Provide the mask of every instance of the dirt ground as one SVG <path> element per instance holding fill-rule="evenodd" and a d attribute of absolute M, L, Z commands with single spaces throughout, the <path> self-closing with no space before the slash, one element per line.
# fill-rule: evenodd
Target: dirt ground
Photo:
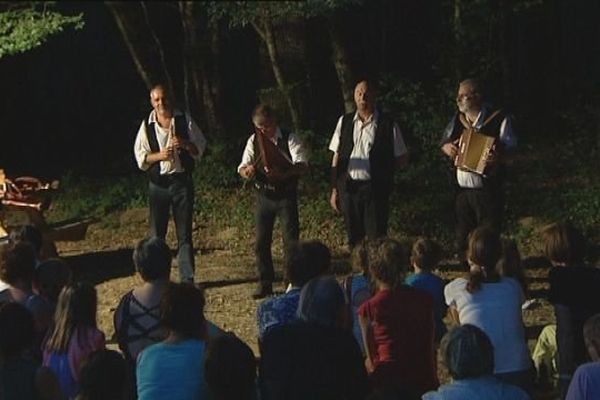
<path fill-rule="evenodd" d="M 206 289 L 207 304 L 205 311 L 206 317 L 225 330 L 233 332 L 249 344 L 258 356 L 257 344 L 256 309 L 259 302 L 250 298 L 255 284 L 255 278 L 252 233 L 239 233 L 234 227 L 218 232 L 209 232 L 206 227 L 195 227 L 194 237 L 196 253 L 196 280 L 202 283 Z M 85 240 L 77 242 L 66 242 L 57 244 L 60 255 L 72 266 L 78 279 L 84 279 L 95 284 L 98 291 L 98 319 L 100 328 L 105 332 L 110 347 L 116 347 L 113 337 L 114 331 L 112 320 L 114 311 L 121 296 L 142 281 L 135 275 L 131 259 L 133 245 L 147 234 L 146 209 L 136 209 L 108 216 L 104 222 L 90 226 Z M 535 343 L 534 339 L 543 326 L 555 320 L 550 306 L 545 300 L 540 299 L 534 308 L 523 311 L 531 349 Z M 527 258 L 524 262 L 529 283 L 530 297 L 541 298 L 547 289 L 547 266 L 539 258 Z M 333 249 L 333 270 L 341 278 L 350 272 L 348 257 L 341 249 Z M 442 263 L 438 273 L 444 278 L 450 280 L 462 274 L 456 264 Z M 281 278 L 281 249 L 277 243 L 274 247 L 274 258 L 277 276 Z M 172 225 L 169 229 L 168 243 L 174 248 L 175 240 Z M 173 266 L 172 280 L 178 279 L 177 267 Z M 273 288 L 277 291 L 283 291 L 283 285 L 280 281 Z M 442 380 L 447 380 L 447 374 L 441 369 Z M 275 242 L 280 244 L 280 238 L 276 233 Z M 548 398 L 542 395 L 535 398 Z"/>

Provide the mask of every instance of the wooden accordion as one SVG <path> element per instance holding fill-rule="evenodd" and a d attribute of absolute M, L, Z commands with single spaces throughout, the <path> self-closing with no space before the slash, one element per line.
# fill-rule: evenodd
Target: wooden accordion
<path fill-rule="evenodd" d="M 281 172 L 285 172 L 293 166 L 293 162 L 283 153 L 279 147 L 270 140 L 265 137 L 265 135 L 257 131 L 255 134 L 258 141 L 258 145 L 260 152 L 260 156 L 263 165 L 266 170 L 277 170 Z"/>
<path fill-rule="evenodd" d="M 482 133 L 481 130 L 486 124 L 498 114 L 500 109 L 490 116 L 482 125 L 479 129 L 472 127 L 465 118 L 463 114 L 460 114 L 460 120 L 465 128 L 460 136 L 458 144 L 458 151 L 453 164 L 458 168 L 462 170 L 484 175 L 489 154 L 493 151 L 496 144 L 496 138 Z"/>

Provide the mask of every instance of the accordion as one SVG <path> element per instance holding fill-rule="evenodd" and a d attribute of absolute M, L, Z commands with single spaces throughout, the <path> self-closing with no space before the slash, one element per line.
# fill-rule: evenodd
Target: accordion
<path fill-rule="evenodd" d="M 458 168 L 462 170 L 484 175 L 487 164 L 488 155 L 493 151 L 497 140 L 495 137 L 484 134 L 480 131 L 486 124 L 498 114 L 500 110 L 498 110 L 489 117 L 478 130 L 472 127 L 461 113 L 460 120 L 465 128 L 460 136 L 458 146 L 458 151 L 453 164 Z"/>
<path fill-rule="evenodd" d="M 293 163 L 288 156 L 283 153 L 279 147 L 261 133 L 257 131 L 255 134 L 257 139 L 260 153 L 259 157 L 264 167 L 269 170 L 277 170 L 281 172 L 285 172 L 293 166 Z M 279 180 L 271 178 L 272 183 L 281 183 Z"/>

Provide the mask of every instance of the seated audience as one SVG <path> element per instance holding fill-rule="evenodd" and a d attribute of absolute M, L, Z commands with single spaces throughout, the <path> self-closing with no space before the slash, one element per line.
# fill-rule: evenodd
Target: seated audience
<path fill-rule="evenodd" d="M 359 310 L 360 323 L 366 352 L 366 365 L 374 386 L 379 389 L 394 388 L 403 391 L 409 391 L 419 395 L 438 386 L 434 345 L 434 326 L 433 299 L 427 292 L 410 287 L 403 284 L 408 267 L 408 258 L 400 243 L 391 239 L 381 239 L 369 258 L 371 276 L 374 281 L 377 290 L 373 297 L 364 303 Z"/>
<path fill-rule="evenodd" d="M 446 315 L 447 309 L 444 298 L 444 289 L 445 281 L 432 272 L 437 266 L 441 258 L 441 247 L 435 242 L 431 240 L 423 238 L 419 238 L 413 245 L 410 260 L 414 273 L 405 278 L 405 284 L 412 287 L 426 291 L 432 296 L 434 303 L 435 335 L 435 341 L 438 343 L 447 330 L 443 320 Z"/>
<path fill-rule="evenodd" d="M 11 231 L 9 235 L 9 244 L 15 244 L 19 242 L 25 242 L 29 243 L 32 247 L 34 251 L 35 257 L 35 265 L 37 266 L 46 257 L 42 254 L 43 244 L 43 237 L 41 232 L 36 226 L 32 225 L 24 225 Z"/>
<path fill-rule="evenodd" d="M 160 400 L 164 399 L 175 400 L 194 400 L 207 399 L 208 392 L 204 376 L 204 358 L 208 336 L 208 328 L 204 314 L 205 298 L 202 290 L 190 284 L 185 283 L 179 284 L 169 283 L 162 298 L 160 307 L 161 323 L 169 331 L 166 339 L 159 343 L 148 346 L 139 354 L 136 371 L 137 379 L 137 392 L 139 400 Z"/>
<path fill-rule="evenodd" d="M 444 336 L 441 343 L 441 355 L 452 379 L 451 383 L 442 386 L 436 391 L 429 392 L 423 395 L 422 400 L 529 400 L 529 395 L 519 387 L 504 383 L 493 376 L 494 366 L 494 348 L 488 336 L 480 329 L 473 325 L 466 324 L 453 329 Z"/>
<path fill-rule="evenodd" d="M 288 323 L 294 320 L 301 289 L 304 284 L 313 278 L 327 272 L 330 267 L 331 256 L 328 248 L 322 243 L 318 241 L 306 241 L 291 246 L 288 257 L 285 264 L 285 278 L 289 281 L 289 285 L 286 290 L 285 294 L 265 300 L 260 305 L 257 310 L 258 329 L 259 339 L 263 337 L 268 330 L 276 326 Z"/>
<path fill-rule="evenodd" d="M 209 340 L 205 360 L 205 377 L 212 400 L 256 400 L 257 394 L 256 378 L 257 374 L 257 363 L 251 348 L 233 334 L 228 333 Z"/>
<path fill-rule="evenodd" d="M 7 303 L 0 306 L 0 399 L 7 400 L 26 400 L 63 399 L 58 382 L 52 372 L 45 367 L 41 367 L 39 362 L 33 358 L 30 351 L 34 337 L 34 322 L 31 313 L 23 306 L 17 303 Z"/>
<path fill-rule="evenodd" d="M 369 390 L 367 376 L 359 348 L 349 328 L 347 310 L 342 289 L 333 277 L 324 276 L 313 279 L 302 287 L 297 314 L 298 320 L 292 323 L 276 327 L 268 331 L 263 338 L 259 368 L 259 383 L 262 400 L 309 400 L 343 400 L 364 399 Z"/>
<path fill-rule="evenodd" d="M 84 361 L 81 367 L 80 378 L 80 392 L 75 400 L 128 400 L 130 395 L 130 387 L 131 383 L 127 371 L 127 364 L 122 355 L 116 351 L 103 349 L 91 353 Z"/>
<path fill-rule="evenodd" d="M 370 242 L 363 240 L 356 245 L 352 250 L 351 257 L 351 263 L 354 271 L 360 270 L 361 272 L 347 276 L 342 283 L 343 290 L 346 296 L 346 301 L 349 306 L 352 322 L 352 326 L 353 334 L 362 352 L 363 356 L 365 355 L 364 346 L 358 315 L 358 310 L 362 304 L 370 298 L 373 290 L 369 272 L 369 252 Z"/>
<path fill-rule="evenodd" d="M 578 367 L 570 383 L 566 397 L 567 400 L 592 400 L 600 398 L 600 314 L 596 314 L 588 319 L 584 324 L 583 333 L 587 349 L 592 362 L 583 364 Z"/>
<path fill-rule="evenodd" d="M 526 341 L 521 309 L 524 299 L 524 294 L 518 282 L 511 278 L 503 278 L 497 273 L 496 266 L 502 255 L 502 245 L 499 235 L 488 227 L 479 227 L 470 234 L 467 253 L 467 260 L 470 266 L 469 276 L 465 278 L 457 278 L 445 287 L 445 297 L 452 317 L 457 323 L 475 325 L 486 333 L 494 346 L 494 375 L 506 383 L 518 385 L 526 390 L 530 390 L 532 382 L 531 360 Z"/>
<path fill-rule="evenodd" d="M 88 355 L 97 350 L 104 349 L 105 345 L 105 336 L 97 327 L 96 317 L 97 307 L 97 295 L 94 287 L 86 283 L 74 283 L 64 287 L 59 296 L 54 317 L 53 327 L 48 333 L 43 349 L 43 365 L 48 367 L 54 372 L 58 379 L 63 393 L 70 399 L 74 399 L 79 390 L 80 371 L 82 362 Z"/>
<path fill-rule="evenodd" d="M 583 326 L 586 320 L 593 315 L 600 312 L 600 270 L 585 266 L 584 261 L 586 244 L 583 235 L 571 225 L 563 223 L 555 223 L 545 228 L 542 235 L 545 255 L 553 266 L 549 274 L 549 301 L 553 304 L 557 328 L 556 333 L 559 376 L 559 388 L 563 399 L 566 394 L 570 380 L 577 367 L 582 364 L 589 361 L 583 336 Z"/>
<path fill-rule="evenodd" d="M 28 242 L 21 242 L 0 248 L 0 279 L 4 284 L 4 288 L 0 293 L 0 303 L 5 302 L 16 302 L 25 305 L 28 299 L 33 295 L 32 284 L 35 266 L 35 256 L 33 247 Z"/>

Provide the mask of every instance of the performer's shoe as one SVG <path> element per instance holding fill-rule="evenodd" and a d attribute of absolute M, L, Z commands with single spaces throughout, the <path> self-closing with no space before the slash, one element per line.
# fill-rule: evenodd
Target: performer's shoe
<path fill-rule="evenodd" d="M 273 294 L 272 286 L 272 282 L 260 282 L 255 290 L 252 295 L 252 298 L 256 300 L 264 298 Z"/>

